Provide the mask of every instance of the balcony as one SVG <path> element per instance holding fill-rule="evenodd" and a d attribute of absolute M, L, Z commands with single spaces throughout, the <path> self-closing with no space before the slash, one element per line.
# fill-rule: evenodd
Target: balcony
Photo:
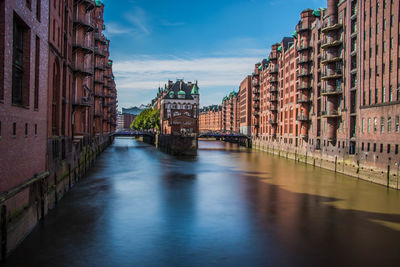
<path fill-rule="evenodd" d="M 270 88 L 269 92 L 272 93 L 278 93 L 278 88 L 276 87 L 270 87 Z"/>
<path fill-rule="evenodd" d="M 104 35 L 100 34 L 99 32 L 95 32 L 94 35 L 95 41 L 97 41 L 103 44 L 107 44 L 107 40 Z"/>
<path fill-rule="evenodd" d="M 94 49 L 95 56 L 96 55 L 103 57 L 106 57 L 107 53 L 107 49 L 98 47 L 99 46 L 95 46 Z"/>
<path fill-rule="evenodd" d="M 94 30 L 94 26 L 93 23 L 92 23 L 89 15 L 80 15 L 79 11 L 74 18 L 73 21 L 74 27 L 80 27 L 84 28 L 85 31 L 89 32 Z"/>
<path fill-rule="evenodd" d="M 303 57 L 301 58 L 300 58 L 297 60 L 297 64 L 304 64 L 311 63 L 312 61 L 311 57 Z"/>
<path fill-rule="evenodd" d="M 75 99 L 74 99 L 72 104 L 73 106 L 84 107 L 89 107 L 93 105 L 93 103 L 90 99 L 89 97 L 79 97 Z"/>
<path fill-rule="evenodd" d="M 277 120 L 278 119 L 269 119 L 269 124 L 274 125 L 278 123 Z"/>
<path fill-rule="evenodd" d="M 278 79 L 273 77 L 270 78 L 270 83 L 277 83 L 278 81 Z"/>
<path fill-rule="evenodd" d="M 321 64 L 325 65 L 326 64 L 342 61 L 342 57 L 340 56 L 326 56 L 321 62 Z"/>
<path fill-rule="evenodd" d="M 331 89 L 327 89 L 327 88 L 322 89 L 321 94 L 323 96 L 338 95 L 342 94 L 342 86 L 337 86 Z"/>
<path fill-rule="evenodd" d="M 90 54 L 94 52 L 93 49 L 93 47 L 90 41 L 91 40 L 83 39 L 78 39 L 80 40 L 75 40 L 73 44 L 73 51 L 81 51 L 86 54 Z"/>
<path fill-rule="evenodd" d="M 309 76 L 313 75 L 312 74 L 311 70 L 304 70 L 298 73 L 297 74 L 297 78 Z"/>
<path fill-rule="evenodd" d="M 329 39 L 325 41 L 327 42 L 324 42 L 321 46 L 322 49 L 327 49 L 333 47 L 339 46 L 343 44 L 342 40 L 335 40 L 332 38 Z"/>
<path fill-rule="evenodd" d="M 298 121 L 305 122 L 309 121 L 309 117 L 303 114 L 301 114 L 297 116 L 296 120 Z"/>
<path fill-rule="evenodd" d="M 106 66 L 105 68 L 105 64 L 101 63 L 99 63 L 95 65 L 95 69 L 101 70 L 105 70 Z"/>
<path fill-rule="evenodd" d="M 95 77 L 94 82 L 98 84 L 104 84 L 104 78 L 102 77 Z"/>
<path fill-rule="evenodd" d="M 304 44 L 306 45 L 300 45 L 296 47 L 296 50 L 299 52 L 307 50 L 312 48 L 313 47 L 309 44 Z"/>
<path fill-rule="evenodd" d="M 278 107 L 275 105 L 271 105 L 269 109 L 271 112 L 277 112 L 278 111 Z"/>
<path fill-rule="evenodd" d="M 302 32 L 311 30 L 311 27 L 310 26 L 298 25 L 296 28 L 297 33 L 301 33 Z"/>
<path fill-rule="evenodd" d="M 260 90 L 258 89 L 254 89 L 253 92 L 253 94 L 258 95 L 260 92 Z"/>
<path fill-rule="evenodd" d="M 273 67 L 275 68 L 271 68 L 269 71 L 270 74 L 277 74 L 278 72 L 278 67 Z"/>
<path fill-rule="evenodd" d="M 253 79 L 252 84 L 254 87 L 258 87 L 259 85 L 259 81 L 258 80 L 254 80 Z"/>
<path fill-rule="evenodd" d="M 302 97 L 299 97 L 296 99 L 297 103 L 302 104 L 310 104 L 312 101 L 310 97 L 304 96 L 300 96 Z"/>
<path fill-rule="evenodd" d="M 309 84 L 298 84 L 297 86 L 297 90 L 301 91 L 302 90 L 311 90 L 312 88 L 313 87 Z"/>
<path fill-rule="evenodd" d="M 95 2 L 92 0 L 79 0 L 81 1 L 76 1 L 74 2 L 78 2 L 86 5 L 86 11 L 89 11 L 95 7 Z"/>
<path fill-rule="evenodd" d="M 278 97 L 275 96 L 271 96 L 269 100 L 270 102 L 274 103 L 278 102 Z"/>
<path fill-rule="evenodd" d="M 337 118 L 341 117 L 341 115 L 339 111 L 336 110 L 331 112 L 325 111 L 321 111 L 321 117 L 326 118 Z"/>
<path fill-rule="evenodd" d="M 75 62 L 74 71 L 75 73 L 84 75 L 85 76 L 89 76 L 93 75 L 93 71 L 92 67 L 88 64 L 84 64 L 84 62 Z"/>
<path fill-rule="evenodd" d="M 338 69 L 339 70 L 329 70 L 325 73 L 323 73 L 321 78 L 322 80 L 335 79 L 342 78 L 342 70 Z"/>
<path fill-rule="evenodd" d="M 274 53 L 270 55 L 269 59 L 272 60 L 277 60 L 278 58 L 278 57 L 277 53 Z"/>
<path fill-rule="evenodd" d="M 321 31 L 324 33 L 328 33 L 326 32 L 337 30 L 341 28 L 342 28 L 342 24 L 337 23 L 333 24 L 329 25 L 329 24 L 322 28 Z"/>
<path fill-rule="evenodd" d="M 103 98 L 104 97 L 103 93 L 99 92 L 95 92 L 94 95 L 96 98 Z"/>

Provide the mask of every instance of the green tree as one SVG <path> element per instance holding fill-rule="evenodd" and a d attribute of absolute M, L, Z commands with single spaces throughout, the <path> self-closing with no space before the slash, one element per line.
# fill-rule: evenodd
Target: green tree
<path fill-rule="evenodd" d="M 160 114 L 159 110 L 150 108 L 143 110 L 133 121 L 130 126 L 132 130 L 139 130 L 160 129 Z"/>

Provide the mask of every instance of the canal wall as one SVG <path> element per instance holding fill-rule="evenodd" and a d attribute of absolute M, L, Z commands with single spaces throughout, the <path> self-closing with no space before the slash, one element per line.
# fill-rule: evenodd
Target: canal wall
<path fill-rule="evenodd" d="M 48 152 L 48 171 L 32 178 L 20 185 L 0 194 L 0 201 L 1 205 L 0 216 L 0 231 L 1 251 L 0 256 L 3 261 L 11 251 L 15 249 L 42 219 L 48 214 L 49 210 L 55 207 L 60 200 L 77 182 L 81 180 L 103 150 L 109 146 L 113 141 L 114 137 L 110 136 L 98 136 L 94 138 L 79 138 L 72 140 L 68 147 L 67 151 L 60 151 L 60 155 L 52 151 Z"/>
<path fill-rule="evenodd" d="M 156 139 L 156 143 L 158 148 L 162 151 L 172 155 L 183 156 L 193 156 L 197 155 L 198 144 L 198 140 L 196 136 L 191 136 L 169 135 L 158 135 Z"/>
<path fill-rule="evenodd" d="M 395 164 L 389 165 L 384 169 L 376 167 L 356 158 L 355 155 L 350 155 L 347 153 L 333 156 L 326 153 L 322 150 L 309 151 L 304 148 L 294 148 L 290 146 L 276 142 L 268 142 L 252 139 L 252 148 L 257 150 L 264 151 L 271 154 L 288 159 L 294 160 L 298 162 L 330 170 L 335 172 L 340 173 L 385 186 L 398 190 L 400 186 L 399 183 L 399 172 L 398 165 Z"/>

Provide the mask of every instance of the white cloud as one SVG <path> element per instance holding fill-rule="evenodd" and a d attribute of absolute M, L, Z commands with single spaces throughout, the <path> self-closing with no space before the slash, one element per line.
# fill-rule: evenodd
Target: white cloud
<path fill-rule="evenodd" d="M 187 81 L 193 81 L 198 80 L 203 99 L 209 95 L 217 93 L 223 95 L 227 92 L 238 88 L 242 80 L 253 71 L 254 65 L 260 59 L 253 57 L 235 57 L 207 58 L 185 59 L 179 58 L 163 59 L 159 59 L 148 57 L 144 57 L 136 59 L 119 61 L 115 61 L 113 67 L 117 85 L 119 102 L 121 106 L 126 106 L 135 105 L 148 102 L 155 96 L 158 86 L 163 86 L 169 80 L 184 79 Z M 221 99 L 215 99 L 215 103 L 219 103 Z"/>
<path fill-rule="evenodd" d="M 164 83 L 169 79 L 173 80 L 177 78 L 183 78 L 186 80 L 199 80 L 199 83 L 205 86 L 237 86 L 244 77 L 251 72 L 258 58 L 250 57 L 234 57 L 226 58 L 210 58 L 188 59 L 166 59 L 162 60 L 152 59 L 144 59 L 120 61 L 114 63 L 114 70 L 118 83 L 118 88 L 145 89 L 155 89 L 159 83 Z"/>
<path fill-rule="evenodd" d="M 132 32 L 132 29 L 126 27 L 114 22 L 108 22 L 106 26 L 106 34 L 111 35 L 115 35 L 126 34 Z"/>
<path fill-rule="evenodd" d="M 150 35 L 151 31 L 149 24 L 149 16 L 143 9 L 139 7 L 135 7 L 133 11 L 125 15 L 125 18 L 138 30 L 146 35 Z"/>

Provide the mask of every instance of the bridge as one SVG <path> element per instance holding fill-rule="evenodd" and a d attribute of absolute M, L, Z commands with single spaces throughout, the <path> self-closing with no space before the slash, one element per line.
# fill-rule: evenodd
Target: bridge
<path fill-rule="evenodd" d="M 217 133 L 207 132 L 205 133 L 200 133 L 198 137 L 199 138 L 209 139 L 210 138 L 214 138 L 217 140 L 219 140 L 233 143 L 237 143 L 240 145 L 245 146 L 249 148 L 251 148 L 251 138 L 248 136 L 240 134 L 230 133 Z"/>
<path fill-rule="evenodd" d="M 112 135 L 114 136 L 117 137 L 132 137 L 149 136 L 154 136 L 155 134 L 150 132 L 146 132 L 130 131 L 119 131 L 121 132 L 116 132 Z"/>
<path fill-rule="evenodd" d="M 237 143 L 242 146 L 251 147 L 251 138 L 245 135 L 238 134 L 232 133 L 218 133 L 206 132 L 204 133 L 199 133 L 198 138 L 207 139 L 214 139 L 224 141 L 226 142 Z M 117 132 L 112 135 L 115 137 L 143 137 L 143 138 L 146 143 L 150 143 L 154 144 L 155 138 L 155 134 L 150 132 L 128 131 L 120 131 L 122 132 Z"/>

